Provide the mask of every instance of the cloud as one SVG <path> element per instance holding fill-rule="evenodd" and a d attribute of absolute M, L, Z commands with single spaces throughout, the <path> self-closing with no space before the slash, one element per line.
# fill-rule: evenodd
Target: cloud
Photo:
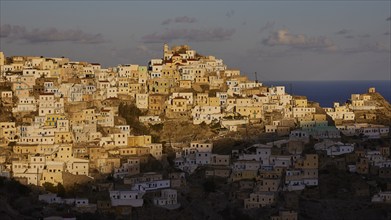
<path fill-rule="evenodd" d="M 12 27 L 9 25 L 3 25 L 1 26 L 0 27 L 0 36 L 1 38 L 5 38 L 9 36 L 12 31 Z"/>
<path fill-rule="evenodd" d="M 275 24 L 275 23 L 273 20 L 272 22 L 268 21 L 269 22 L 265 22 L 267 23 L 259 29 L 261 30 L 259 31 L 261 34 L 266 31 L 269 30 L 273 29 L 273 28 Z"/>
<path fill-rule="evenodd" d="M 391 16 L 387 18 L 386 21 L 391 21 Z"/>
<path fill-rule="evenodd" d="M 114 65 L 117 65 L 119 63 L 134 63 L 145 64 L 152 57 L 160 57 L 161 55 L 161 45 L 155 45 L 151 44 L 151 45 L 140 44 L 132 47 L 111 48 L 110 53 L 111 51 L 111 57 L 116 60 L 115 61 Z"/>
<path fill-rule="evenodd" d="M 226 17 L 231 18 L 235 13 L 235 12 L 232 8 L 231 10 L 226 12 L 225 16 L 228 16 Z"/>
<path fill-rule="evenodd" d="M 148 53 L 149 52 L 149 48 L 145 45 L 138 45 L 136 48 L 137 50 L 143 52 Z"/>
<path fill-rule="evenodd" d="M 185 16 L 181 16 L 183 17 L 177 17 L 173 20 L 177 23 L 194 23 L 198 20 L 196 18 L 192 18 Z"/>
<path fill-rule="evenodd" d="M 340 35 L 345 35 L 351 33 L 352 31 L 347 29 L 343 29 L 341 30 L 336 32 L 335 34 Z"/>
<path fill-rule="evenodd" d="M 161 45 L 151 45 L 139 44 L 141 45 L 137 45 L 135 48 L 136 51 L 142 53 L 152 56 L 156 56 L 155 57 L 161 53 Z"/>
<path fill-rule="evenodd" d="M 388 45 L 384 43 L 378 42 L 374 42 L 376 43 L 362 43 L 356 47 L 350 48 L 341 49 L 339 52 L 346 54 L 369 53 L 367 52 L 374 53 L 390 53 L 390 45 Z"/>
<path fill-rule="evenodd" d="M 5 38 L 11 37 L 13 35 L 23 35 L 27 32 L 25 27 L 16 25 L 3 24 L 5 25 L 0 26 L 0 37 Z"/>
<path fill-rule="evenodd" d="M 309 36 L 301 34 L 292 34 L 286 29 L 282 29 L 271 32 L 267 38 L 264 38 L 261 42 L 261 44 L 248 50 L 249 54 L 263 60 L 270 58 L 277 58 L 291 56 L 299 56 L 304 52 L 311 52 L 329 54 L 339 54 L 343 55 L 350 54 L 371 53 L 384 54 L 389 54 L 391 51 L 389 43 L 375 42 L 368 42 L 370 34 L 356 35 L 344 35 L 344 37 L 349 39 L 354 38 L 368 38 L 366 39 L 359 39 L 358 45 L 346 48 L 346 47 L 337 46 L 332 40 L 324 36 L 309 37 Z M 390 34 L 389 32 L 384 34 Z"/>
<path fill-rule="evenodd" d="M 364 35 L 359 35 L 356 37 L 363 38 L 368 38 L 372 36 L 369 34 L 362 34 Z"/>
<path fill-rule="evenodd" d="M 172 19 L 167 19 L 163 21 L 162 20 L 161 25 L 167 25 L 171 23 L 172 21 Z"/>
<path fill-rule="evenodd" d="M 101 34 L 93 34 L 87 33 L 81 30 L 70 29 L 66 30 L 59 30 L 56 28 L 51 28 L 41 29 L 37 28 L 29 31 L 23 26 L 5 24 L 0 27 L 0 38 L 7 38 L 12 41 L 13 40 L 20 40 L 25 41 L 29 43 L 37 43 L 60 42 L 70 42 L 84 44 L 97 44 L 107 42 Z"/>
<path fill-rule="evenodd" d="M 390 32 L 387 32 L 383 33 L 383 35 L 388 36 L 390 35 Z"/>
<path fill-rule="evenodd" d="M 263 39 L 262 42 L 263 45 L 272 47 L 277 46 L 286 46 L 292 49 L 312 50 L 317 51 L 321 50 L 324 51 L 333 51 L 338 50 L 336 46 L 331 40 L 327 38 L 322 36 L 316 37 L 310 37 L 301 34 L 299 35 L 289 33 L 287 29 L 281 29 L 272 33 L 266 38 Z"/>
<path fill-rule="evenodd" d="M 192 18 L 187 16 L 180 16 L 182 17 L 177 17 L 173 19 L 167 19 L 162 22 L 161 25 L 168 25 L 172 23 L 193 23 L 197 22 L 197 19 L 196 18 Z"/>
<path fill-rule="evenodd" d="M 161 34 L 155 32 L 151 34 L 145 35 L 141 38 L 142 42 L 147 43 L 168 43 L 175 40 L 180 40 L 197 42 L 216 41 L 220 41 L 229 40 L 231 36 L 235 33 L 235 29 L 227 29 L 219 27 L 220 28 L 202 29 L 167 29 Z"/>
<path fill-rule="evenodd" d="M 298 54 L 293 51 L 280 48 L 279 49 L 275 48 L 261 47 L 254 47 L 249 49 L 248 48 L 247 52 L 249 55 L 254 56 L 261 60 L 264 60 L 268 58 L 275 58 L 290 57 L 295 56 Z"/>

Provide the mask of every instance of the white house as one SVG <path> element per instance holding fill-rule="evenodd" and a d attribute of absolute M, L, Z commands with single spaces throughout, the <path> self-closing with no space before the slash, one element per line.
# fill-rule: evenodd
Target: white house
<path fill-rule="evenodd" d="M 124 133 L 118 133 L 114 134 L 111 134 L 111 136 L 113 140 L 115 146 L 119 146 L 119 147 L 123 146 L 127 146 L 128 144 L 128 134 Z"/>
<path fill-rule="evenodd" d="M 154 190 L 156 190 L 168 188 L 170 187 L 170 180 L 157 180 L 153 181 L 139 183 L 135 183 L 133 187 L 132 186 L 132 190 L 135 190 L 143 192 Z"/>
<path fill-rule="evenodd" d="M 158 160 L 160 160 L 162 157 L 162 151 L 163 147 L 162 144 L 156 143 L 152 143 L 145 146 L 150 149 L 150 154 Z"/>
<path fill-rule="evenodd" d="M 147 109 L 148 107 L 148 100 L 149 94 L 143 94 L 140 93 L 136 94 L 136 104 L 137 108 L 142 109 Z"/>
<path fill-rule="evenodd" d="M 271 155 L 269 161 L 270 159 L 270 165 L 272 165 L 276 167 L 288 167 L 293 165 L 293 157 L 295 156 L 285 155 Z"/>
<path fill-rule="evenodd" d="M 67 161 L 67 171 L 75 175 L 84 175 L 88 176 L 89 172 L 89 160 L 76 158 L 69 158 Z"/>
<path fill-rule="evenodd" d="M 284 188 L 287 191 L 297 191 L 302 190 L 304 189 L 306 185 L 305 186 L 304 180 L 303 180 L 299 179 L 301 180 L 296 180 L 288 181 L 290 182 L 286 184 Z"/>
<path fill-rule="evenodd" d="M 389 132 L 389 128 L 388 126 L 378 125 L 369 125 L 365 127 L 360 127 L 362 128 L 358 129 L 358 134 L 362 134 L 366 137 L 371 138 L 379 138 L 388 134 Z"/>
<path fill-rule="evenodd" d="M 210 152 L 198 152 L 194 155 L 196 155 L 196 164 L 199 165 L 207 165 L 211 163 L 211 159 L 212 153 Z"/>
<path fill-rule="evenodd" d="M 76 207 L 85 207 L 89 206 L 89 200 L 86 198 L 76 198 L 74 203 Z"/>
<path fill-rule="evenodd" d="M 111 206 L 115 207 L 120 206 L 124 206 L 139 207 L 143 206 L 143 200 L 142 198 L 144 194 L 143 192 L 137 191 L 131 190 L 133 191 L 125 191 L 111 190 L 109 191 L 111 202 Z"/>
<path fill-rule="evenodd" d="M 244 208 L 247 209 L 255 208 L 259 208 L 270 205 L 274 203 L 276 198 L 275 197 L 275 193 L 271 192 L 255 192 L 250 194 L 249 198 L 244 199 Z"/>
<path fill-rule="evenodd" d="M 260 144 L 257 144 L 252 146 L 256 146 L 256 155 L 258 156 L 261 163 L 261 165 L 269 165 L 269 161 L 271 153 L 271 150 L 272 146 Z"/>
<path fill-rule="evenodd" d="M 254 160 L 248 161 L 240 160 L 233 163 L 232 167 L 234 171 L 245 171 L 254 170 L 252 171 L 259 170 L 260 168 L 260 162 L 258 161 L 252 161 Z"/>
<path fill-rule="evenodd" d="M 309 140 L 309 135 L 307 131 L 299 130 L 294 130 L 292 131 L 291 132 L 289 138 L 291 140 L 301 140 L 305 142 L 308 142 Z"/>
<path fill-rule="evenodd" d="M 150 124 L 149 123 L 153 124 L 157 124 L 162 123 L 162 121 L 160 117 L 158 116 L 151 115 L 149 116 L 139 116 L 139 121 L 142 123 Z"/>
<path fill-rule="evenodd" d="M 326 152 L 328 156 L 338 156 L 340 155 L 352 153 L 354 150 L 354 145 L 352 144 L 337 144 L 327 147 Z"/>
<path fill-rule="evenodd" d="M 49 204 L 61 204 L 63 203 L 63 199 L 62 198 L 57 196 L 57 194 L 49 193 L 47 194 L 45 194 L 39 195 L 38 199 L 39 201 L 43 201 Z"/>
<path fill-rule="evenodd" d="M 189 105 L 193 105 L 194 102 L 193 93 L 189 92 L 190 93 L 180 92 L 174 92 L 170 97 L 170 99 L 172 99 L 176 98 L 181 97 L 186 99 L 186 103 Z"/>
<path fill-rule="evenodd" d="M 128 161 L 127 162 L 122 164 L 120 168 L 118 168 L 114 169 L 114 172 L 113 177 L 116 178 L 123 178 L 130 175 L 137 174 L 140 172 L 140 162 L 138 158 L 133 158 L 135 159 L 128 159 Z"/>
<path fill-rule="evenodd" d="M 178 204 L 177 199 L 177 190 L 173 189 L 163 189 L 161 192 L 161 197 L 154 198 L 153 202 L 154 202 L 155 205 L 165 208 L 170 209 L 174 209 L 179 208 L 180 205 Z"/>
<path fill-rule="evenodd" d="M 197 152 L 212 152 L 213 147 L 213 143 L 207 143 L 195 142 L 191 142 L 190 144 L 190 148 L 192 149 L 196 149 Z"/>
<path fill-rule="evenodd" d="M 373 196 L 371 201 L 375 203 L 377 202 L 378 203 L 391 203 L 391 191 L 383 191 L 385 192 L 380 192 L 377 194 L 376 194 Z"/>

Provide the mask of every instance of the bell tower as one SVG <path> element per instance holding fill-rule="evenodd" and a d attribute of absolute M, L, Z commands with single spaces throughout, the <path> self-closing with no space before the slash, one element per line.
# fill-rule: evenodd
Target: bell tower
<path fill-rule="evenodd" d="M 169 48 L 167 43 L 165 43 L 163 47 L 163 59 L 166 60 L 167 60 L 168 54 L 168 52 Z"/>

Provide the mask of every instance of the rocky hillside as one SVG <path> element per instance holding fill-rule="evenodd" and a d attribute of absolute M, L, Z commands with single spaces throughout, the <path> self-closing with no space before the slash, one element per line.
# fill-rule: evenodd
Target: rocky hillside
<path fill-rule="evenodd" d="M 381 109 L 375 110 L 371 110 L 367 111 L 361 110 L 354 111 L 356 115 L 356 122 L 361 123 L 370 123 L 381 124 L 391 126 L 391 106 L 390 104 L 381 94 L 377 93 L 368 93 L 365 95 L 369 95 L 371 96 L 371 100 L 376 101 L 376 106 L 381 107 Z M 364 116 L 368 115 L 372 115 L 370 114 L 376 115 L 376 119 L 368 119 Z"/>

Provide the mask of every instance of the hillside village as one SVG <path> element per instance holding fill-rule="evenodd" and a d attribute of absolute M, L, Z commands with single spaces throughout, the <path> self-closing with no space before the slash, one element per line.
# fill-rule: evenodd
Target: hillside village
<path fill-rule="evenodd" d="M 151 59 L 146 66 L 127 64 L 104 68 L 100 64 L 75 61 L 65 58 L 17 56 L 7 57 L 0 51 L 0 174 L 3 186 L 7 181 L 16 181 L 33 189 L 36 204 L 43 204 L 38 210 L 22 212 L 10 204 L 11 211 L 2 211 L 5 220 L 23 217 L 42 218 L 53 216 L 63 219 L 90 217 L 94 219 L 114 217 L 119 219 L 130 217 L 135 219 L 180 218 L 189 215 L 196 219 L 258 219 L 289 220 L 318 218 L 327 220 L 327 216 L 317 216 L 315 202 L 336 199 L 361 198 L 358 208 L 369 204 L 369 213 L 375 213 L 379 219 L 391 218 L 391 212 L 377 212 L 377 208 L 391 205 L 391 168 L 390 145 L 391 105 L 372 87 L 364 94 L 352 94 L 348 103 L 334 103 L 333 108 L 323 108 L 317 103 L 302 96 L 294 96 L 287 93 L 284 86 L 267 87 L 257 80 L 253 81 L 236 69 L 230 69 L 221 59 L 200 54 L 186 45 L 171 47 L 164 44 L 162 58 Z M 331 204 L 322 204 L 330 209 Z M 345 202 L 355 207 L 355 203 Z"/>

